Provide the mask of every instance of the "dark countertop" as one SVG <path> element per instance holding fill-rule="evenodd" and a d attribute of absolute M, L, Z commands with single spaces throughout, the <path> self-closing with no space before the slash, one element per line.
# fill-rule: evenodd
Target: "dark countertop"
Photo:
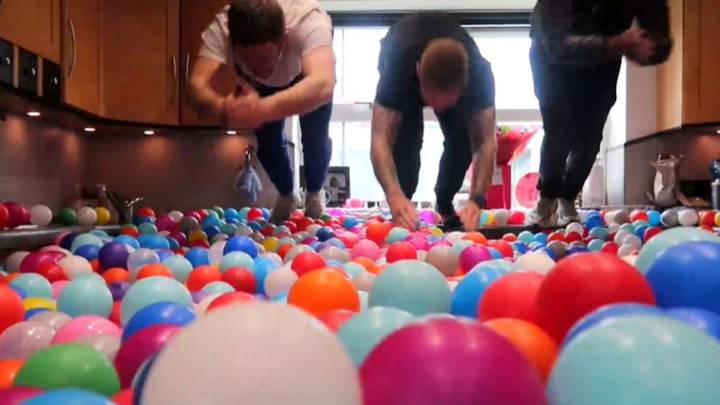
<path fill-rule="evenodd" d="M 86 227 L 80 226 L 72 226 L 68 227 L 62 226 L 52 226 L 41 228 L 33 226 L 24 226 L 16 229 L 0 231 L 0 250 L 34 250 L 54 243 L 55 238 L 63 232 L 88 232 L 95 229 L 99 229 L 104 231 L 111 235 L 117 235 L 121 229 L 121 225 L 109 225 L 107 226 Z"/>

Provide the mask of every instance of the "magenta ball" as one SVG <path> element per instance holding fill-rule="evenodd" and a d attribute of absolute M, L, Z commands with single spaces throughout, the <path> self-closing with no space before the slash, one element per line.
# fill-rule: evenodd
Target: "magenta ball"
<path fill-rule="evenodd" d="M 186 246 L 187 244 L 187 238 L 185 234 L 181 232 L 178 231 L 171 234 L 171 237 L 175 239 L 179 244 L 181 246 Z"/>
<path fill-rule="evenodd" d="M 462 251 L 459 257 L 459 264 L 464 273 L 466 273 L 470 271 L 479 263 L 487 261 L 492 260 L 492 256 L 488 249 L 483 246 L 479 245 L 471 245 Z"/>
<path fill-rule="evenodd" d="M 431 245 L 430 243 L 425 237 L 417 235 L 412 235 L 405 239 L 408 242 L 414 246 L 416 250 L 427 251 L 430 249 Z"/>
<path fill-rule="evenodd" d="M 62 252 L 54 251 L 37 251 L 29 254 L 23 259 L 20 265 L 20 272 L 25 273 L 37 273 L 40 267 L 41 266 L 48 263 L 56 263 L 65 256 Z"/>
<path fill-rule="evenodd" d="M 120 378 L 122 388 L 126 388 L 130 386 L 136 373 L 145 361 L 159 352 L 182 328 L 175 325 L 162 324 L 145 328 L 134 334 L 126 341 L 125 341 L 115 356 L 114 364 Z"/>
<path fill-rule="evenodd" d="M 437 223 L 437 219 L 438 215 L 435 212 L 431 210 L 424 210 L 426 211 L 422 211 L 419 215 L 420 220 L 428 224 L 433 225 Z"/>
<path fill-rule="evenodd" d="M 178 227 L 178 224 L 174 221 L 173 221 L 171 217 L 167 215 L 162 215 L 156 219 L 155 225 L 160 232 L 164 231 L 171 232 L 175 231 Z"/>
<path fill-rule="evenodd" d="M 0 404 L 5 405 L 21 405 L 27 400 L 43 393 L 41 389 L 26 387 L 10 387 L 12 388 L 0 389 Z"/>
<path fill-rule="evenodd" d="M 437 318 L 432 320 L 412 324 L 395 332 L 383 340 L 369 355 L 361 366 L 360 373 L 365 405 L 405 404 L 428 405 L 482 404 L 487 405 L 545 405 L 544 389 L 536 372 L 524 357 L 505 339 L 476 321 L 447 318 Z"/>

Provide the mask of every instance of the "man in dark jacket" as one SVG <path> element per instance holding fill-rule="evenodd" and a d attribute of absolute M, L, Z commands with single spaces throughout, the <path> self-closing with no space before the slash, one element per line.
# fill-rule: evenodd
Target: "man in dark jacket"
<path fill-rule="evenodd" d="M 601 145 L 604 126 L 610 110 L 616 101 L 616 87 L 622 56 L 642 66 L 662 64 L 668 57 L 672 48 L 669 36 L 669 17 L 667 0 L 538 0 L 532 19 L 531 35 L 532 39 L 531 60 L 536 92 L 544 122 L 545 136 L 542 146 L 539 189 L 541 198 L 531 216 L 531 222 L 544 227 L 566 224 L 580 219 L 574 203 L 592 168 Z M 633 21 L 637 21 L 638 27 L 633 27 Z"/>

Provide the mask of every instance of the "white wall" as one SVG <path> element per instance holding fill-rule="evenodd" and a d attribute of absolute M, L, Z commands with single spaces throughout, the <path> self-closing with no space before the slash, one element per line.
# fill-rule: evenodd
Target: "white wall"
<path fill-rule="evenodd" d="M 638 139 L 652 134 L 657 132 L 657 68 L 653 67 L 641 67 L 632 63 L 628 63 L 627 76 L 627 141 Z"/>
<path fill-rule="evenodd" d="M 531 11 L 535 4 L 536 0 L 453 0 L 449 1 L 427 0 L 319 0 L 320 4 L 328 11 L 352 12 L 357 11 L 400 11 L 433 10 L 472 11 Z"/>

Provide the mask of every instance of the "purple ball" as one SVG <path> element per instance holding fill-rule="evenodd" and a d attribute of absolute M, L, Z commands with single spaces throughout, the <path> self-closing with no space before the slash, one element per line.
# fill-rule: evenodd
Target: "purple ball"
<path fill-rule="evenodd" d="M 129 254 L 128 250 L 125 244 L 117 242 L 111 242 L 104 245 L 100 250 L 98 255 L 99 263 L 103 269 L 120 268 L 126 268 Z"/>
<path fill-rule="evenodd" d="M 492 255 L 486 247 L 477 244 L 469 246 L 463 250 L 460 254 L 459 259 L 459 265 L 462 270 L 465 273 L 469 272 L 479 263 L 491 260 L 493 259 Z"/>
<path fill-rule="evenodd" d="M 112 283 L 108 285 L 108 287 L 112 295 L 114 301 L 119 301 L 123 299 L 127 291 L 130 287 L 130 283 L 126 282 L 122 282 L 118 283 Z"/>
<path fill-rule="evenodd" d="M 366 405 L 399 404 L 433 405 L 438 404 L 530 405 L 546 405 L 543 386 L 534 368 L 511 343 L 477 321 L 454 319 L 444 317 L 411 324 L 389 335 L 370 353 L 360 368 L 360 376 Z"/>
<path fill-rule="evenodd" d="M 27 400 L 31 398 L 39 395 L 43 393 L 41 389 L 26 387 L 10 387 L 12 388 L 0 389 L 0 404 L 7 405 L 19 405 L 23 403 Z"/>
<path fill-rule="evenodd" d="M 202 291 L 198 291 L 191 293 L 192 299 L 195 304 L 199 304 L 202 300 L 210 295 L 210 294 L 206 292 L 201 290 Z"/>

